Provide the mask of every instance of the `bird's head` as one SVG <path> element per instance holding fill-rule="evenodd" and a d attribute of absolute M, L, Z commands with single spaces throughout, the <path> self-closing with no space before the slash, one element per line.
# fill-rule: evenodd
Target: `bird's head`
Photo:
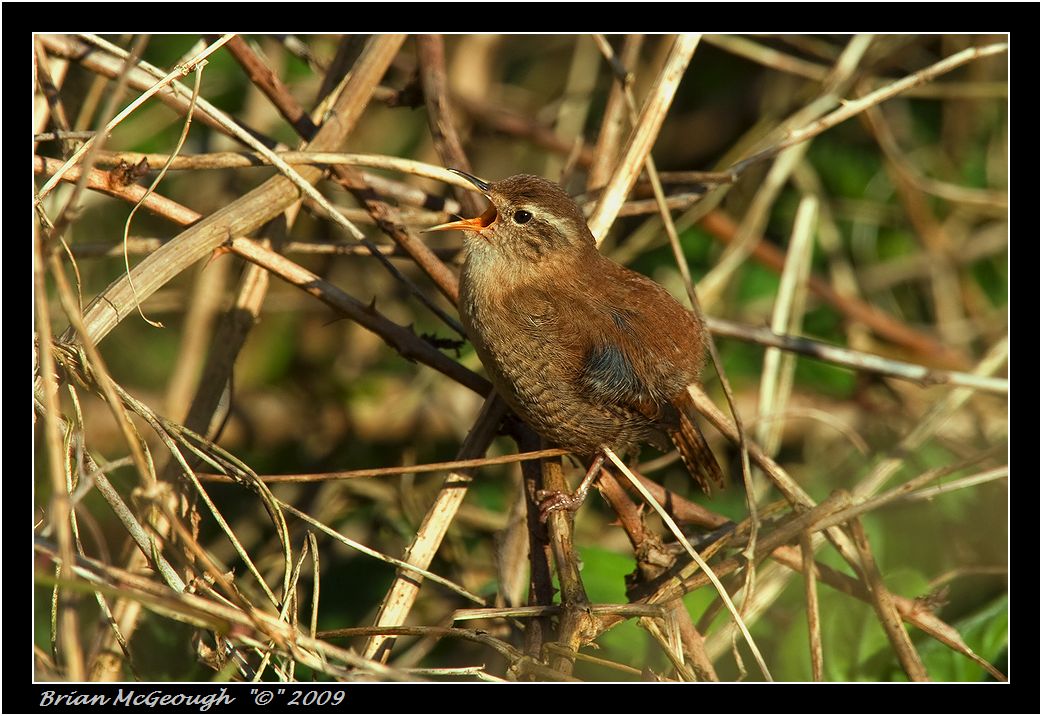
<path fill-rule="evenodd" d="M 582 213 L 574 201 L 558 184 L 537 176 L 524 174 L 515 175 L 497 182 L 487 182 L 461 171 L 451 170 L 477 187 L 491 203 L 488 209 L 476 218 L 458 220 L 433 227 L 426 231 L 463 230 L 467 239 L 466 247 L 470 255 L 479 255 L 487 259 L 508 259 L 514 262 L 538 263 L 567 256 L 579 256 L 597 246 Z"/>

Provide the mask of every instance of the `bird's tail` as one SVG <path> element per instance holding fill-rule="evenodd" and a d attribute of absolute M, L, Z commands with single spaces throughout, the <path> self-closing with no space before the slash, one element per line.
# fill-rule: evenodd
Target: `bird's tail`
<path fill-rule="evenodd" d="M 724 475 L 704 436 L 695 421 L 696 412 L 691 400 L 685 393 L 675 405 L 679 417 L 678 427 L 669 431 L 669 435 L 689 472 L 706 494 L 711 494 L 712 485 L 722 489 L 725 483 Z"/>

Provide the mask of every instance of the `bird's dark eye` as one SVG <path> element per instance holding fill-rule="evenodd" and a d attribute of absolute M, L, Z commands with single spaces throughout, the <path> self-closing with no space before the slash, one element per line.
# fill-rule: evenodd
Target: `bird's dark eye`
<path fill-rule="evenodd" d="M 513 215 L 513 219 L 515 223 L 520 224 L 524 224 L 531 220 L 533 215 L 528 211 L 522 209 L 516 211 Z"/>

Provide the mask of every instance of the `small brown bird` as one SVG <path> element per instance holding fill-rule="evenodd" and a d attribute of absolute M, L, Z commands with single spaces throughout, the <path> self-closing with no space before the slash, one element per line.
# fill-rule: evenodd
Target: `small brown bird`
<path fill-rule="evenodd" d="M 574 496 L 548 492 L 541 506 L 542 518 L 555 509 L 577 509 L 604 462 L 603 446 L 624 452 L 644 441 L 664 450 L 672 440 L 692 476 L 707 493 L 712 482 L 722 486 L 723 475 L 694 419 L 695 411 L 686 387 L 698 381 L 706 354 L 705 326 L 657 283 L 606 258 L 598 250 L 581 210 L 560 186 L 541 177 L 521 174 L 491 184 L 463 172 L 452 170 L 475 185 L 492 203 L 482 215 L 436 226 L 427 231 L 460 229 L 465 233 L 466 257 L 460 281 L 459 309 L 463 324 L 497 391 L 520 417 L 548 441 L 594 461 Z"/>

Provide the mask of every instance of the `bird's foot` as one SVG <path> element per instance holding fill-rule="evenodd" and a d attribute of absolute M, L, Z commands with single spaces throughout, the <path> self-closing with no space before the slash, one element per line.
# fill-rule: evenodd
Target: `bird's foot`
<path fill-rule="evenodd" d="M 539 500 L 539 518 L 541 522 L 545 523 L 550 513 L 561 510 L 567 510 L 573 512 L 577 511 L 584 501 L 593 482 L 599 474 L 605 460 L 604 452 L 600 452 L 594 460 L 576 491 L 571 494 L 558 490 L 538 490 L 535 497 Z"/>
<path fill-rule="evenodd" d="M 535 497 L 539 500 L 539 521 L 545 523 L 551 513 L 556 511 L 565 510 L 573 512 L 577 511 L 584 501 L 588 490 L 578 490 L 572 494 L 556 490 L 538 490 Z"/>

